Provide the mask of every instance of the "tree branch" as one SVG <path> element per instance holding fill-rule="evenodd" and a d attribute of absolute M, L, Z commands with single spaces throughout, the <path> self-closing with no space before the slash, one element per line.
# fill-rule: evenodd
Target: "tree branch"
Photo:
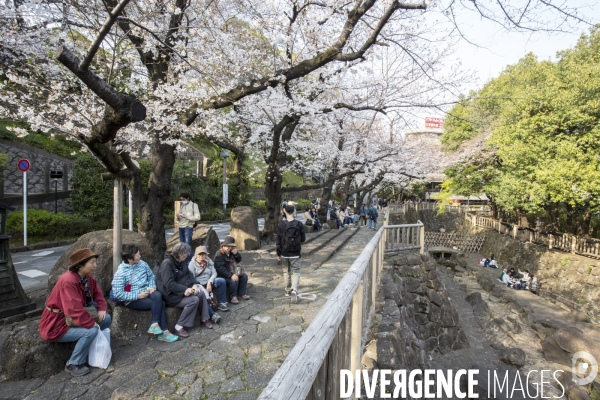
<path fill-rule="evenodd" d="M 81 63 L 79 67 L 82 71 L 87 70 L 106 35 L 109 33 L 112 27 L 116 21 L 118 16 L 123 10 L 130 0 L 121 0 L 114 9 L 110 13 L 104 24 L 101 28 L 95 40 L 90 46 L 85 58 Z"/>
<path fill-rule="evenodd" d="M 114 88 L 93 72 L 81 69 L 79 59 L 65 47 L 62 46 L 57 49 L 56 55 L 56 59 L 66 67 L 86 85 L 91 90 L 113 109 L 118 116 L 125 119 L 129 119 L 129 122 L 136 122 L 143 121 L 146 117 L 146 109 L 144 105 L 133 96 L 116 91 Z"/>

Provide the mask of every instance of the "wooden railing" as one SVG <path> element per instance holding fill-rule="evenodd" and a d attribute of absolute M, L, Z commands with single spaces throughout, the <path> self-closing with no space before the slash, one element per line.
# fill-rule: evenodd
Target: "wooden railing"
<path fill-rule="evenodd" d="M 401 214 L 412 211 L 433 210 L 439 210 L 440 205 L 436 203 L 425 202 L 421 203 L 416 203 L 396 204 L 388 205 L 389 213 L 399 213 Z M 462 205 L 458 206 L 446 205 L 445 210 L 446 212 L 457 213 L 461 213 L 476 212 L 482 214 L 489 214 L 489 206 L 473 205 Z"/>
<path fill-rule="evenodd" d="M 390 239 L 395 244 L 397 238 L 407 238 L 406 230 L 420 226 L 418 241 L 413 244 L 423 251 L 423 224 L 382 226 L 370 241 L 343 277 L 338 285 L 261 394 L 258 399 L 268 400 L 340 399 L 340 369 L 347 369 L 354 371 L 361 368 L 361 360 L 372 315 L 374 311 L 375 298 L 380 282 L 384 253 Z M 393 232 L 392 236 L 387 234 Z"/>
<path fill-rule="evenodd" d="M 423 223 L 417 220 L 417 224 L 392 225 L 386 226 L 385 251 L 387 253 L 410 250 L 417 249 L 422 253 L 424 252 L 424 246 L 425 242 L 424 237 L 425 231 Z"/>
<path fill-rule="evenodd" d="M 554 232 L 546 232 L 539 229 L 534 229 L 517 225 L 512 225 L 497 219 L 491 218 L 469 213 L 466 218 L 472 225 L 488 229 L 494 230 L 502 234 L 507 234 L 520 241 L 534 243 L 541 245 L 546 246 L 550 249 L 555 249 L 580 255 L 592 258 L 600 258 L 600 240 L 581 237 L 569 234 Z"/>

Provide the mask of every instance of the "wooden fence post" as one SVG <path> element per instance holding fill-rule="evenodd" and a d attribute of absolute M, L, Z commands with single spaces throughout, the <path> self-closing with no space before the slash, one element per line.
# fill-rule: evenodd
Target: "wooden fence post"
<path fill-rule="evenodd" d="M 577 249 L 577 238 L 576 236 L 572 236 L 571 251 L 572 253 L 576 253 Z"/>
<path fill-rule="evenodd" d="M 424 237 L 425 232 L 424 225 L 423 225 L 419 227 L 420 239 L 419 237 L 420 243 L 420 253 L 422 254 L 426 253 L 424 251 Z"/>
<path fill-rule="evenodd" d="M 180 208 L 180 201 L 175 201 L 174 208 L 174 234 L 177 235 L 178 235 L 178 216 Z"/>
<path fill-rule="evenodd" d="M 518 226 L 516 225 L 514 225 L 513 228 L 513 238 L 516 239 L 517 234 L 518 230 Z"/>
<path fill-rule="evenodd" d="M 113 201 L 114 199 L 113 210 L 113 272 L 115 274 L 121 262 L 122 242 L 122 217 L 123 203 L 122 199 L 123 193 L 122 179 L 117 177 L 114 181 Z"/>
<path fill-rule="evenodd" d="M 363 320 L 362 312 L 363 310 L 363 300 L 364 280 L 361 280 L 361 282 L 358 286 L 353 296 L 352 305 L 351 340 L 350 347 L 350 369 L 354 375 L 356 370 L 360 369 L 362 356 L 361 351 Z M 374 269 L 377 266 L 373 265 Z"/>
<path fill-rule="evenodd" d="M 499 219 L 498 222 L 498 232 L 501 233 L 502 233 L 501 231 L 502 223 L 502 219 Z"/>

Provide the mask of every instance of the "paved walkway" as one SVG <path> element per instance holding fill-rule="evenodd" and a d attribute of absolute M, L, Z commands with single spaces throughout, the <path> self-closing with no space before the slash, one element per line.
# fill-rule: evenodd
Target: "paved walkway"
<path fill-rule="evenodd" d="M 289 298 L 284 297 L 282 273 L 275 256 L 267 251 L 242 252 L 244 264 L 250 276 L 249 293 L 253 298 L 231 307 L 231 312 L 221 313 L 223 320 L 214 329 L 196 328 L 189 330 L 190 338 L 167 344 L 145 335 L 130 340 L 113 339 L 111 344 L 114 350 L 113 358 L 107 371 L 94 368 L 90 374 L 79 378 L 72 378 L 64 371 L 48 379 L 0 383 L 0 398 L 52 399 L 92 399 L 125 398 L 148 399 L 157 398 L 180 399 L 242 400 L 256 399 L 334 289 L 343 275 L 373 236 L 373 231 L 358 229 L 344 248 L 328 261 L 322 264 L 317 255 L 304 259 L 300 290 L 301 299 L 298 304 L 291 304 Z"/>

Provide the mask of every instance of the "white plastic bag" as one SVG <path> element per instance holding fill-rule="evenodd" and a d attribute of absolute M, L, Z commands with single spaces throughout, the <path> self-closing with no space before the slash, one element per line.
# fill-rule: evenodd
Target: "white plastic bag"
<path fill-rule="evenodd" d="M 91 344 L 88 356 L 88 363 L 90 366 L 105 369 L 107 368 L 109 364 L 111 359 L 112 353 L 110 345 L 110 330 L 111 329 L 107 328 L 102 331 L 98 333 L 96 337 Z"/>

